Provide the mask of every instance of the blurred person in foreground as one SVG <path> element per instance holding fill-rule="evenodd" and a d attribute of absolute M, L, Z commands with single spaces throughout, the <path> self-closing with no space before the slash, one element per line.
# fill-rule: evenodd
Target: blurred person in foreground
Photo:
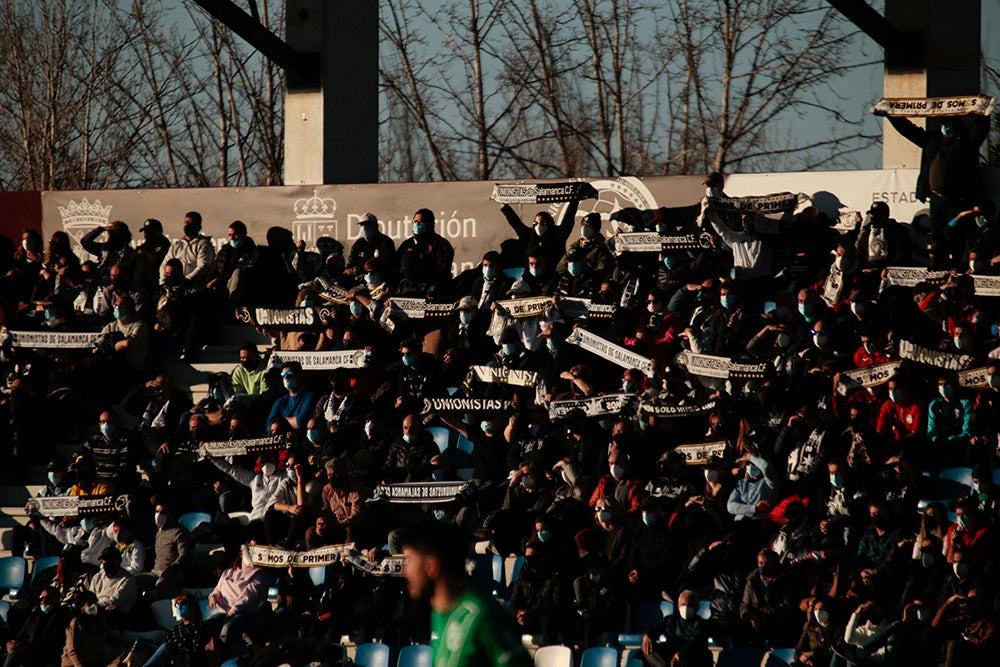
<path fill-rule="evenodd" d="M 433 667 L 457 667 L 487 665 L 509 665 L 530 666 L 533 662 L 520 642 L 520 633 L 513 619 L 488 593 L 472 588 L 465 571 L 465 558 L 469 543 L 461 529 L 445 524 L 436 523 L 407 530 L 401 537 L 406 562 L 404 571 L 411 599 L 428 599 L 431 607 L 431 619 L 433 658 Z"/>

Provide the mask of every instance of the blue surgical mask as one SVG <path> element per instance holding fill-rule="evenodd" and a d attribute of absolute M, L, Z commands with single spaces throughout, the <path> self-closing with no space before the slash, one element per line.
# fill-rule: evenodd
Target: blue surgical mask
<path fill-rule="evenodd" d="M 242 246 L 243 242 L 243 238 L 235 238 L 229 240 L 229 245 L 234 249 L 238 249 Z"/>
<path fill-rule="evenodd" d="M 941 131 L 942 135 L 946 137 L 950 136 L 954 134 L 954 126 L 950 124 L 943 124 L 941 127 Z"/>
<path fill-rule="evenodd" d="M 989 222 L 987 217 L 980 215 L 975 218 L 976 225 L 981 229 L 984 229 L 988 226 Z"/>
<path fill-rule="evenodd" d="M 755 480 L 761 477 L 762 473 L 760 468 L 753 464 L 751 464 L 746 467 L 746 474 L 748 478 Z"/>
<path fill-rule="evenodd" d="M 83 530 L 87 531 L 91 531 L 95 528 L 94 520 L 90 518 L 84 518 L 80 520 L 80 526 Z"/>
<path fill-rule="evenodd" d="M 516 355 L 518 348 L 517 344 L 513 343 L 507 343 L 502 345 L 502 349 L 504 356 L 510 357 Z"/>
<path fill-rule="evenodd" d="M 50 321 L 55 319 L 57 313 L 55 309 L 47 306 L 44 310 L 44 317 L 46 321 Z"/>
<path fill-rule="evenodd" d="M 656 524 L 658 518 L 653 512 L 643 511 L 642 514 L 642 520 L 645 525 L 650 527 Z"/>
<path fill-rule="evenodd" d="M 667 224 L 656 224 L 656 232 L 661 235 L 665 235 L 669 232 L 669 228 Z"/>
<path fill-rule="evenodd" d="M 212 399 L 213 398 L 218 401 L 223 401 L 224 397 L 222 389 L 220 387 L 216 387 L 211 390 Z"/>
<path fill-rule="evenodd" d="M 549 232 L 550 228 L 550 223 L 539 223 L 535 225 L 535 231 L 538 236 L 545 236 Z"/>
<path fill-rule="evenodd" d="M 99 425 L 99 429 L 102 434 L 107 437 L 111 437 L 115 434 L 116 429 L 114 424 L 110 422 L 106 422 Z"/>
<path fill-rule="evenodd" d="M 367 272 L 364 277 L 366 283 L 370 285 L 377 284 L 380 280 L 380 274 L 373 272 Z"/>
<path fill-rule="evenodd" d="M 497 267 L 493 266 L 482 266 L 482 272 L 484 279 L 489 280 L 493 280 L 499 275 L 499 271 Z"/>
<path fill-rule="evenodd" d="M 413 354 L 402 354 L 402 362 L 405 366 L 410 367 L 414 367 L 417 362 L 417 355 Z"/>
<path fill-rule="evenodd" d="M 939 394 L 945 399 L 950 399 L 954 396 L 955 392 L 955 387 L 951 385 L 946 384 L 940 385 L 938 387 Z"/>
<path fill-rule="evenodd" d="M 583 271 L 583 267 L 582 263 L 578 262 L 568 262 L 567 267 L 568 273 L 573 276 L 577 276 L 581 275 Z"/>
<path fill-rule="evenodd" d="M 433 511 L 433 516 L 436 521 L 442 521 L 446 518 L 446 514 L 444 510 L 437 509 Z"/>
<path fill-rule="evenodd" d="M 807 305 L 803 303 L 799 303 L 797 307 L 799 314 L 803 316 L 803 317 L 807 317 L 809 313 L 810 309 Z"/>
<path fill-rule="evenodd" d="M 529 267 L 528 272 L 529 270 L 529 274 L 533 277 L 538 277 L 541 273 L 540 269 L 537 267 Z"/>
<path fill-rule="evenodd" d="M 470 325 L 474 318 L 474 313 L 470 311 L 460 311 L 459 316 L 461 324 L 466 325 Z"/>
<path fill-rule="evenodd" d="M 838 473 L 830 475 L 830 482 L 833 487 L 838 488 L 843 488 L 845 481 L 843 475 Z"/>
<path fill-rule="evenodd" d="M 554 352 L 558 350 L 560 346 L 559 341 L 550 337 L 546 339 L 546 345 L 548 350 Z"/>
<path fill-rule="evenodd" d="M 402 438 L 404 442 L 409 443 L 413 441 L 414 437 L 412 434 L 406 433 L 408 434 L 403 434 Z"/>
<path fill-rule="evenodd" d="M 47 475 L 48 481 L 54 486 L 58 486 L 62 483 L 63 477 L 62 473 L 52 472 L 48 472 Z"/>
<path fill-rule="evenodd" d="M 416 235 L 420 235 L 426 233 L 428 229 L 427 223 L 423 222 L 418 222 L 413 224 L 413 233 Z"/>
<path fill-rule="evenodd" d="M 289 468 L 287 469 L 286 470 L 286 475 L 290 480 L 294 482 L 297 481 L 297 477 L 294 469 L 290 468 Z"/>
<path fill-rule="evenodd" d="M 731 294 L 727 294 L 723 295 L 720 295 L 720 305 L 724 308 L 728 310 L 733 308 L 736 303 L 736 299 L 735 295 Z"/>
<path fill-rule="evenodd" d="M 315 301 L 312 299 L 305 299 L 300 302 L 300 307 L 305 308 L 309 308 L 315 306 Z"/>
<path fill-rule="evenodd" d="M 547 530 L 541 530 L 537 532 L 537 536 L 539 541 L 544 543 L 548 542 L 551 538 L 551 532 Z"/>
<path fill-rule="evenodd" d="M 375 235 L 376 229 L 375 225 L 366 224 L 361 226 L 360 232 L 360 236 L 366 239 L 370 239 Z"/>
<path fill-rule="evenodd" d="M 901 403 L 902 399 L 902 393 L 899 389 L 895 389 L 889 392 L 889 399 L 896 403 Z"/>
<path fill-rule="evenodd" d="M 494 428 L 494 423 L 491 421 L 485 420 L 480 422 L 480 427 L 483 433 L 486 434 L 493 432 Z"/>
<path fill-rule="evenodd" d="M 40 604 L 39 607 L 40 611 L 44 614 L 48 614 L 52 612 L 54 608 L 53 605 L 47 604 Z"/>
<path fill-rule="evenodd" d="M 298 388 L 298 379 L 294 376 L 288 376 L 283 378 L 283 385 L 287 390 L 292 391 L 296 391 Z"/>
<path fill-rule="evenodd" d="M 120 306 L 115 306 L 113 309 L 113 315 L 115 319 L 121 321 L 126 317 L 126 312 L 124 308 Z"/>
<path fill-rule="evenodd" d="M 357 301 L 352 301 L 349 307 L 351 315 L 356 317 L 361 315 L 367 310 L 363 304 Z"/>
<path fill-rule="evenodd" d="M 307 439 L 313 444 L 319 444 L 322 440 L 322 430 L 313 428 L 307 430 Z"/>
<path fill-rule="evenodd" d="M 665 255 L 662 260 L 664 265 L 667 269 L 674 269 L 679 265 L 680 261 L 678 257 L 670 255 Z"/>

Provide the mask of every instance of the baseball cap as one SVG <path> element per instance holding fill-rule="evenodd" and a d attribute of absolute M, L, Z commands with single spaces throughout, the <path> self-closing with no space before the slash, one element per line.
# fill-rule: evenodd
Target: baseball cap
<path fill-rule="evenodd" d="M 162 232 L 163 229 L 162 224 L 159 220 L 150 218 L 145 220 L 139 230 L 144 233 L 150 230 L 156 230 Z"/>

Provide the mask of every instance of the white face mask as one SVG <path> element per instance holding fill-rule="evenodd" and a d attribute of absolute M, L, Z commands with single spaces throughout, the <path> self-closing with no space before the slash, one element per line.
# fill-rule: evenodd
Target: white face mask
<path fill-rule="evenodd" d="M 865 304 L 861 302 L 853 301 L 850 306 L 852 312 L 858 317 L 862 317 L 866 309 Z"/>
<path fill-rule="evenodd" d="M 830 615 L 828 611 L 824 608 L 814 609 L 814 616 L 818 624 L 822 626 L 828 626 L 830 619 Z"/>
<path fill-rule="evenodd" d="M 836 255 L 833 261 L 833 267 L 837 268 L 838 269 L 842 269 L 843 256 L 841 255 Z"/>
<path fill-rule="evenodd" d="M 366 435 L 370 438 L 374 431 L 374 421 L 367 421 L 364 426 L 364 431 Z"/>
<path fill-rule="evenodd" d="M 782 349 L 786 348 L 790 345 L 791 341 L 790 335 L 784 332 L 779 332 L 776 339 L 777 346 Z"/>
<path fill-rule="evenodd" d="M 709 468 L 704 471 L 704 475 L 707 482 L 714 483 L 718 482 L 719 477 L 719 473 L 717 469 Z"/>
<path fill-rule="evenodd" d="M 84 614 L 92 616 L 96 616 L 99 610 L 97 604 L 91 604 L 84 606 L 82 610 Z"/>
<path fill-rule="evenodd" d="M 261 467 L 261 471 L 264 476 L 269 477 L 274 475 L 276 471 L 276 465 L 273 463 L 264 463 Z"/>
<path fill-rule="evenodd" d="M 248 546 L 244 546 L 241 550 L 242 558 L 242 567 L 251 567 L 253 564 L 251 555 L 250 550 Z"/>
<path fill-rule="evenodd" d="M 167 520 L 167 515 L 163 512 L 157 512 L 154 516 L 154 520 L 157 527 L 162 527 L 166 524 Z"/>
<path fill-rule="evenodd" d="M 612 511 L 609 509 L 603 508 L 598 511 L 597 515 L 597 519 L 603 523 L 609 523 L 613 517 Z"/>
<path fill-rule="evenodd" d="M 624 467 L 619 464 L 612 464 L 610 467 L 610 473 L 615 480 L 620 480 L 624 475 Z"/>
<path fill-rule="evenodd" d="M 963 579 L 967 576 L 968 572 L 968 565 L 965 563 L 960 561 L 953 563 L 953 571 L 956 577 Z"/>
<path fill-rule="evenodd" d="M 684 605 L 679 608 L 679 614 L 683 620 L 692 620 L 698 616 L 698 607 L 691 605 Z"/>

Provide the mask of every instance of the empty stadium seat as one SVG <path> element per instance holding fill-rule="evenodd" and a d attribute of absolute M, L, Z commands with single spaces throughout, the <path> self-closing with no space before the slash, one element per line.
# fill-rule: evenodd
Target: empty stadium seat
<path fill-rule="evenodd" d="M 357 646 L 354 659 L 354 663 L 360 667 L 389 667 L 390 650 L 388 645 L 377 643 L 368 643 Z"/>
<path fill-rule="evenodd" d="M 534 658 L 534 663 L 535 667 L 572 667 L 573 663 L 573 656 L 572 651 L 569 647 L 560 645 L 553 645 L 540 647 L 535 653 Z"/>
<path fill-rule="evenodd" d="M 431 667 L 432 661 L 432 650 L 430 646 L 421 644 L 406 646 L 401 649 L 397 662 L 397 667 Z"/>
<path fill-rule="evenodd" d="M 615 648 L 606 646 L 604 647 L 591 647 L 586 649 L 582 654 L 579 667 L 618 667 L 620 658 L 619 651 Z"/>

